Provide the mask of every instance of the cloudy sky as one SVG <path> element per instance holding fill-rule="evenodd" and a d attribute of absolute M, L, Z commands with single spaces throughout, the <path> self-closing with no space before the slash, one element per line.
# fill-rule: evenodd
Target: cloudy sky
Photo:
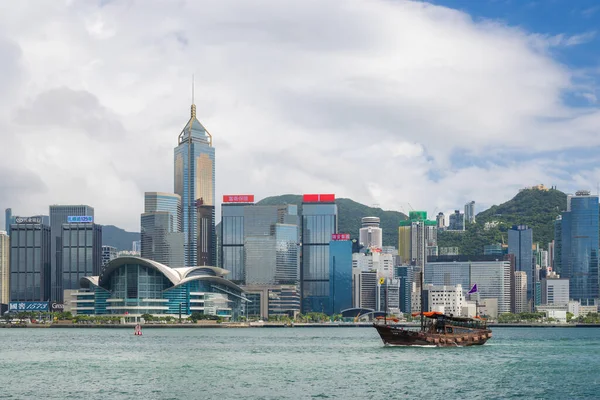
<path fill-rule="evenodd" d="M 519 188 L 542 183 L 570 192 L 582 187 L 595 190 L 600 179 L 600 102 L 600 8 L 594 0 L 566 1 L 437 1 L 432 3 L 395 0 L 209 1 L 108 0 L 97 1 L 13 1 L 0 14 L 0 209 L 11 207 L 16 215 L 47 214 L 49 204 L 88 204 L 96 207 L 96 221 L 138 231 L 144 191 L 173 191 L 173 147 L 189 116 L 191 77 L 195 73 L 198 117 L 214 137 L 217 161 L 217 194 L 254 193 L 258 198 L 285 193 L 331 193 L 388 209 L 447 211 L 475 199 L 478 211 L 511 198 Z"/>

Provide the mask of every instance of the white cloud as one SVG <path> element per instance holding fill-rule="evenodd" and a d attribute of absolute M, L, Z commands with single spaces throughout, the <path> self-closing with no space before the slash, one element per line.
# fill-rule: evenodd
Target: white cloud
<path fill-rule="evenodd" d="M 420 2 L 386 1 L 325 2 L 313 0 L 293 3 L 270 0 L 250 2 L 164 1 L 109 2 L 101 7 L 91 2 L 17 4 L 0 14 L 0 83 L 7 89 L 0 93 L 0 190 L 0 208 L 13 207 L 20 214 L 42 213 L 52 203 L 86 203 L 95 206 L 98 221 L 137 231 L 144 191 L 173 190 L 173 146 L 189 115 L 191 74 L 195 73 L 198 116 L 214 137 L 217 159 L 217 198 L 224 193 L 255 193 L 258 198 L 281 193 L 327 192 L 392 209 L 407 208 L 406 204 L 431 211 L 453 209 L 472 199 L 487 206 L 510 198 L 520 186 L 542 183 L 570 186 L 551 161 L 530 158 L 542 151 L 562 151 L 575 146 L 600 146 L 598 109 L 575 110 L 563 105 L 562 94 L 573 89 L 573 72 L 553 59 L 551 47 L 575 45 L 592 38 L 593 32 L 576 36 L 545 36 L 490 21 L 477 22 L 461 12 Z M 480 159 L 514 150 L 529 161 L 479 165 L 456 165 L 450 156 L 458 151 Z"/>

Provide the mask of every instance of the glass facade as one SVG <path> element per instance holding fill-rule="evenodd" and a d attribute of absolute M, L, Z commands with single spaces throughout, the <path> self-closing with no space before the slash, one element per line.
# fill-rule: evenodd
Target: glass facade
<path fill-rule="evenodd" d="M 212 137 L 196 118 L 195 109 L 193 104 L 192 109 L 192 116 L 179 136 L 178 145 L 174 151 L 174 191 L 181 197 L 182 205 L 182 220 L 184 236 L 185 256 L 185 266 L 198 266 L 198 241 L 200 237 L 198 215 L 198 206 L 207 206 L 212 207 L 212 224 L 208 227 L 209 231 L 202 234 L 211 236 L 209 254 L 209 259 L 216 261 L 216 243 L 214 221 L 215 191 L 215 149 L 212 145 Z"/>
<path fill-rule="evenodd" d="M 86 276 L 95 276 L 99 275 L 102 261 L 102 226 L 91 223 L 72 223 L 70 224 L 63 224 L 61 237 L 62 247 L 62 264 L 60 270 L 62 274 L 62 286 L 64 290 L 71 289 L 79 289 L 79 283 L 80 279 Z"/>
<path fill-rule="evenodd" d="M 425 284 L 431 284 L 437 286 L 452 286 L 460 284 L 464 290 L 468 291 L 470 283 L 470 262 L 436 262 L 434 263 L 427 263 L 425 268 L 424 279 Z"/>
<path fill-rule="evenodd" d="M 562 213 L 561 226 L 561 242 L 559 247 L 561 256 L 561 277 L 569 279 L 569 289 L 571 298 L 585 302 L 590 299 L 595 299 L 599 297 L 598 275 L 599 222 L 599 209 L 598 196 L 584 195 L 577 195 L 569 198 L 568 211 Z"/>
<path fill-rule="evenodd" d="M 94 208 L 86 205 L 50 205 L 50 212 L 51 242 L 51 286 L 50 301 L 63 302 L 63 278 L 61 269 L 62 265 L 62 228 L 63 224 L 68 223 L 68 216 L 89 216 L 94 217 Z"/>
<path fill-rule="evenodd" d="M 331 241 L 329 246 L 330 260 L 329 299 L 328 314 L 339 314 L 341 311 L 352 307 L 352 242 L 348 240 L 346 241 Z"/>
<path fill-rule="evenodd" d="M 533 235 L 532 230 L 525 225 L 517 225 L 508 230 L 508 253 L 515 255 L 515 271 L 522 271 L 526 273 L 527 277 L 527 296 L 528 300 L 534 299 L 534 289 L 535 267 L 533 251 Z"/>
<path fill-rule="evenodd" d="M 330 301 L 329 268 L 329 245 L 333 233 L 337 233 L 337 205 L 333 203 L 302 203 L 302 247 L 301 276 L 302 312 L 324 312 L 329 306 Z"/>
<path fill-rule="evenodd" d="M 399 307 L 401 312 L 406 313 L 411 313 L 411 297 L 412 285 L 414 278 L 414 268 L 411 266 L 397 266 L 395 269 L 395 277 L 397 277 L 400 282 Z"/>
<path fill-rule="evenodd" d="M 299 280 L 299 261 L 297 211 L 296 206 L 265 206 L 224 204 L 222 208 L 221 232 L 222 238 L 221 250 L 223 268 L 231 271 L 229 279 L 237 283 L 248 285 L 266 285 L 297 284 Z"/>
<path fill-rule="evenodd" d="M 47 301 L 51 294 L 50 281 L 51 263 L 50 259 L 51 243 L 51 231 L 49 226 L 42 224 L 11 224 L 10 253 L 10 301 Z"/>
<path fill-rule="evenodd" d="M 220 316 L 229 319 L 237 319 L 245 313 L 245 298 L 242 289 L 222 277 L 219 270 L 212 267 L 200 268 L 177 268 L 173 269 L 153 261 L 135 257 L 122 257 L 111 261 L 96 282 L 91 278 L 81 280 L 88 283 L 86 287 L 73 294 L 78 299 L 74 302 L 79 304 L 73 309 L 77 313 L 83 313 L 101 315 L 107 314 L 131 317 L 139 317 L 144 314 L 177 316 L 180 312 L 184 318 L 195 312 L 203 314 Z M 89 304 L 90 292 L 93 292 L 93 307 Z"/>
<path fill-rule="evenodd" d="M 182 232 L 182 228 L 181 197 L 177 194 L 157 192 L 146 192 L 144 198 L 145 207 L 144 209 L 144 213 L 162 212 L 169 212 L 169 221 L 168 232 Z"/>
<path fill-rule="evenodd" d="M 244 214 L 246 207 L 253 207 L 249 205 L 231 204 L 223 204 L 221 211 L 222 218 L 221 223 L 221 245 L 220 249 L 221 255 L 221 266 L 230 272 L 229 279 L 237 283 L 243 283 L 245 280 L 244 255 Z"/>
<path fill-rule="evenodd" d="M 498 303 L 498 313 L 505 313 L 510 312 L 511 306 L 511 268 L 510 261 L 488 261 L 486 262 L 474 262 L 470 263 L 470 286 L 463 286 L 463 291 L 465 295 L 473 284 L 477 284 L 478 290 L 478 296 L 480 300 L 491 299 L 497 299 Z"/>
<path fill-rule="evenodd" d="M 157 212 L 145 213 L 141 215 L 141 257 L 153 260 L 172 267 L 180 267 L 184 266 L 184 234 L 181 232 L 174 232 L 170 231 L 172 218 L 169 212 Z"/>

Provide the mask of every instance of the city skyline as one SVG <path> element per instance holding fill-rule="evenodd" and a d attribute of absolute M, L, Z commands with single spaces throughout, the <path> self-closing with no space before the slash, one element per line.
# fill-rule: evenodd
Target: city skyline
<path fill-rule="evenodd" d="M 435 209 L 446 213 L 474 199 L 482 210 L 507 198 L 519 188 L 545 182 L 568 192 L 595 187 L 600 175 L 594 168 L 598 143 L 597 62 L 589 56 L 600 44 L 595 30 L 600 12 L 587 10 L 593 2 L 581 1 L 575 8 L 559 1 L 551 10 L 540 4 L 527 6 L 461 1 L 409 2 L 357 2 L 354 9 L 337 3 L 324 10 L 313 2 L 294 5 L 295 14 L 276 2 L 259 7 L 245 5 L 144 3 L 144 13 L 118 2 L 53 4 L 13 7 L 1 16 L 0 53 L 3 61 L 0 127 L 3 143 L 0 155 L 0 208 L 14 207 L 20 215 L 37 215 L 49 204 L 91 204 L 100 211 L 97 222 L 136 231 L 144 191 L 172 191 L 172 140 L 188 110 L 191 75 L 196 75 L 198 118 L 215 136 L 215 147 L 220 148 L 215 198 L 227 193 L 254 193 L 259 198 L 282 193 L 329 192 L 367 204 L 400 211 L 415 203 L 435 216 Z M 380 174 L 359 167 L 356 158 L 380 159 Z M 35 28 L 23 30 L 23 22 L 39 15 L 46 16 Z M 390 182 L 385 171 L 402 170 L 401 178 Z M 567 22 L 555 25 L 556 13 L 568 15 Z M 174 23 L 163 26 L 158 22 L 167 15 Z M 202 16 L 205 24 L 196 25 L 194 15 Z M 541 22 L 550 12 L 555 18 L 545 24 Z M 59 28 L 50 23 L 56 18 L 63 22 Z"/>

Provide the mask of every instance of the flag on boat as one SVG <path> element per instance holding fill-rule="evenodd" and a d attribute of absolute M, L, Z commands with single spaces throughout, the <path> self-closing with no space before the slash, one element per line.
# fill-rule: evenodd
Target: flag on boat
<path fill-rule="evenodd" d="M 474 284 L 468 293 L 468 294 L 472 294 L 478 292 L 477 285 L 478 284 Z"/>

